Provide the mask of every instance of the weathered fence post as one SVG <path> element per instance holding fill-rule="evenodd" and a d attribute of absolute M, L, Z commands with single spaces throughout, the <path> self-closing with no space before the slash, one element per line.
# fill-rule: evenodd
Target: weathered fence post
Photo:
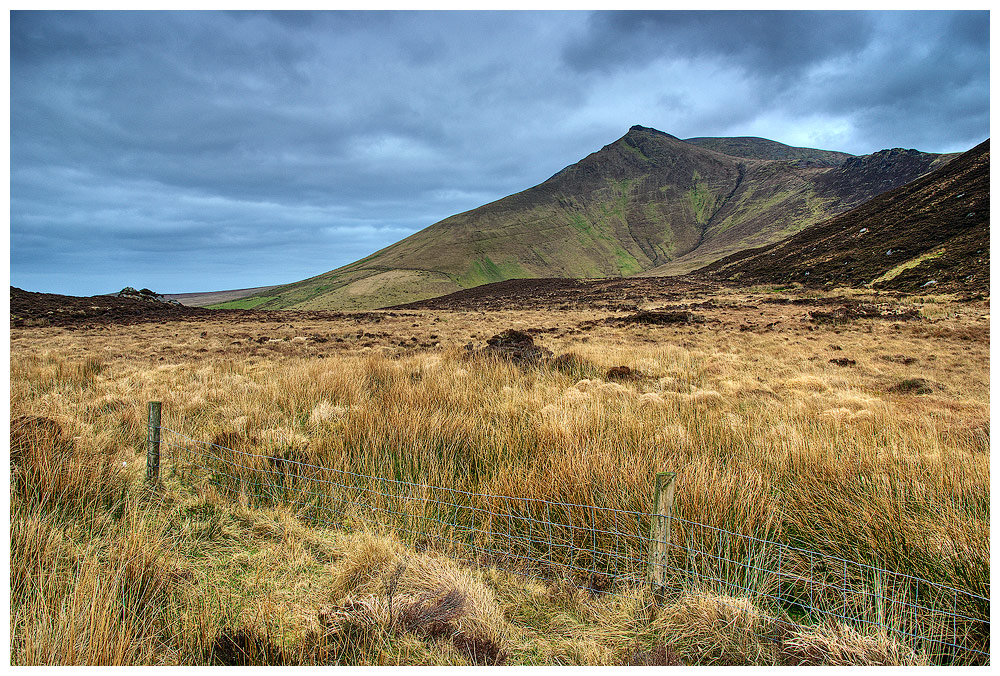
<path fill-rule="evenodd" d="M 671 522 L 673 508 L 676 473 L 672 472 L 661 472 L 656 475 L 653 494 L 648 561 L 649 568 L 648 577 L 654 595 L 659 595 L 666 584 L 666 568 L 667 552 L 671 542 L 672 526 Z"/>
<path fill-rule="evenodd" d="M 147 455 L 147 465 L 146 480 L 153 483 L 159 479 L 160 450 L 161 401 L 150 401 L 148 405 Z"/>

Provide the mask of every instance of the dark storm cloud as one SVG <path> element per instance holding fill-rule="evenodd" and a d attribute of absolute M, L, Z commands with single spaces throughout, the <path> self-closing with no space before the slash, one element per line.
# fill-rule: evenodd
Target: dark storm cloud
<path fill-rule="evenodd" d="M 792 74 L 828 57 L 863 47 L 872 36 L 872 27 L 864 15 L 853 12 L 817 12 L 767 11 L 757 12 L 711 11 L 684 11 L 668 12 L 624 11 L 593 14 L 583 38 L 568 44 L 564 51 L 567 62 L 577 69 L 607 71 L 659 57 L 721 57 L 732 61 L 736 66 L 761 75 Z"/>
<path fill-rule="evenodd" d="M 683 136 L 748 134 L 859 153 L 900 145 L 935 151 L 965 150 L 988 135 L 988 16 L 984 13 L 673 13 L 169 12 L 13 12 L 11 19 L 11 282 L 36 290 L 94 294 L 130 284 L 166 291 L 204 290 L 292 281 L 356 260 L 446 216 L 527 188 L 611 141 L 637 122 Z"/>

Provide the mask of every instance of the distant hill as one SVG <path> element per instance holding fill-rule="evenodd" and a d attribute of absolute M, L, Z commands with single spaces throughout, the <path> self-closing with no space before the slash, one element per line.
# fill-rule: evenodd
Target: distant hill
<path fill-rule="evenodd" d="M 789 146 L 775 141 L 758 137 L 697 137 L 683 140 L 686 142 L 721 153 L 736 157 L 751 159 L 800 161 L 818 166 L 838 166 L 853 155 L 841 152 Z"/>
<path fill-rule="evenodd" d="M 944 160 L 942 156 L 914 151 L 893 150 L 847 159 L 835 168 L 812 161 L 734 157 L 647 127 L 634 126 L 621 138 L 527 190 L 443 220 L 361 260 L 302 281 L 277 287 L 239 301 L 260 309 L 369 309 L 421 300 L 492 282 L 523 278 L 597 278 L 685 273 L 739 250 L 771 243 L 918 177 Z M 758 151 L 773 154 L 783 145 L 762 140 Z"/>
<path fill-rule="evenodd" d="M 262 294 L 277 287 L 275 285 L 267 286 L 209 292 L 198 292 L 175 294 L 163 294 L 164 300 L 175 300 L 184 305 L 194 307 L 203 307 L 211 305 L 217 306 L 222 305 L 237 307 L 241 305 L 238 301 L 249 296 Z"/>
<path fill-rule="evenodd" d="M 842 285 L 913 291 L 989 291 L 989 139 L 939 169 L 908 184 L 885 193 L 856 208 L 824 222 L 809 227 L 779 243 L 732 255 L 697 271 L 714 278 L 751 284 L 797 282 L 807 286 Z"/>

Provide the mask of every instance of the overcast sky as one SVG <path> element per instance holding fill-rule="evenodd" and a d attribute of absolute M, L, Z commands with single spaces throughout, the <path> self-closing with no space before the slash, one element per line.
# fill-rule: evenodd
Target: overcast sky
<path fill-rule="evenodd" d="M 85 295 L 115 291 L 127 285 L 165 292 L 205 291 L 291 282 L 350 263 L 443 218 L 533 186 L 642 123 L 678 136 L 762 136 L 786 143 L 862 154 L 893 146 L 940 152 L 965 151 L 989 136 L 989 21 L 987 12 L 817 13 L 642 12 L 298 13 L 12 12 L 11 22 L 11 284 L 30 290 Z"/>

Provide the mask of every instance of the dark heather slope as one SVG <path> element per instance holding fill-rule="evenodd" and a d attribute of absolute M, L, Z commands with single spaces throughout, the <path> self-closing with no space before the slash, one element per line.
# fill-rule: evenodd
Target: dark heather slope
<path fill-rule="evenodd" d="M 110 325 L 134 325 L 138 324 L 210 320 L 215 322 L 238 323 L 248 322 L 282 324 L 289 321 L 326 321 L 336 319 L 347 319 L 378 322 L 384 313 L 355 313 L 292 311 L 279 313 L 244 309 L 213 309 L 186 306 L 173 303 L 105 295 L 83 297 L 25 291 L 16 287 L 10 287 L 10 328 L 54 326 L 76 329 L 100 328 Z"/>
<path fill-rule="evenodd" d="M 388 309 L 393 310 L 423 310 L 506 311 L 527 308 L 535 309 L 596 310 L 615 312 L 636 312 L 644 303 L 668 301 L 672 302 L 697 296 L 700 301 L 710 297 L 719 285 L 688 276 L 667 278 L 612 278 L 592 280 L 561 279 L 557 278 L 507 280 L 460 291 L 447 295 L 415 302 Z"/>
<path fill-rule="evenodd" d="M 187 307 L 170 303 L 104 295 L 81 297 L 31 292 L 12 286 L 10 290 L 10 315 L 11 327 L 52 325 L 59 326 L 72 325 L 90 322 L 107 322 L 127 324 L 195 317 L 212 316 L 213 310 Z"/>
<path fill-rule="evenodd" d="M 635 126 L 623 137 L 529 189 L 437 223 L 362 260 L 318 276 L 253 295 L 245 301 L 259 309 L 370 309 L 415 301 L 498 281 L 522 278 L 601 278 L 686 272 L 741 249 L 768 244 L 854 206 L 887 189 L 906 183 L 929 170 L 941 156 L 911 151 L 890 151 L 848 160 L 838 167 L 818 166 L 798 160 L 747 159 L 715 152 L 650 128 Z"/>
<path fill-rule="evenodd" d="M 776 244 L 734 254 L 697 271 L 714 279 L 748 284 L 797 282 L 807 286 L 864 286 L 905 291 L 928 291 L 989 292 L 989 139 L 939 169 L 908 184 L 885 193 L 852 210 L 804 230 Z"/>

